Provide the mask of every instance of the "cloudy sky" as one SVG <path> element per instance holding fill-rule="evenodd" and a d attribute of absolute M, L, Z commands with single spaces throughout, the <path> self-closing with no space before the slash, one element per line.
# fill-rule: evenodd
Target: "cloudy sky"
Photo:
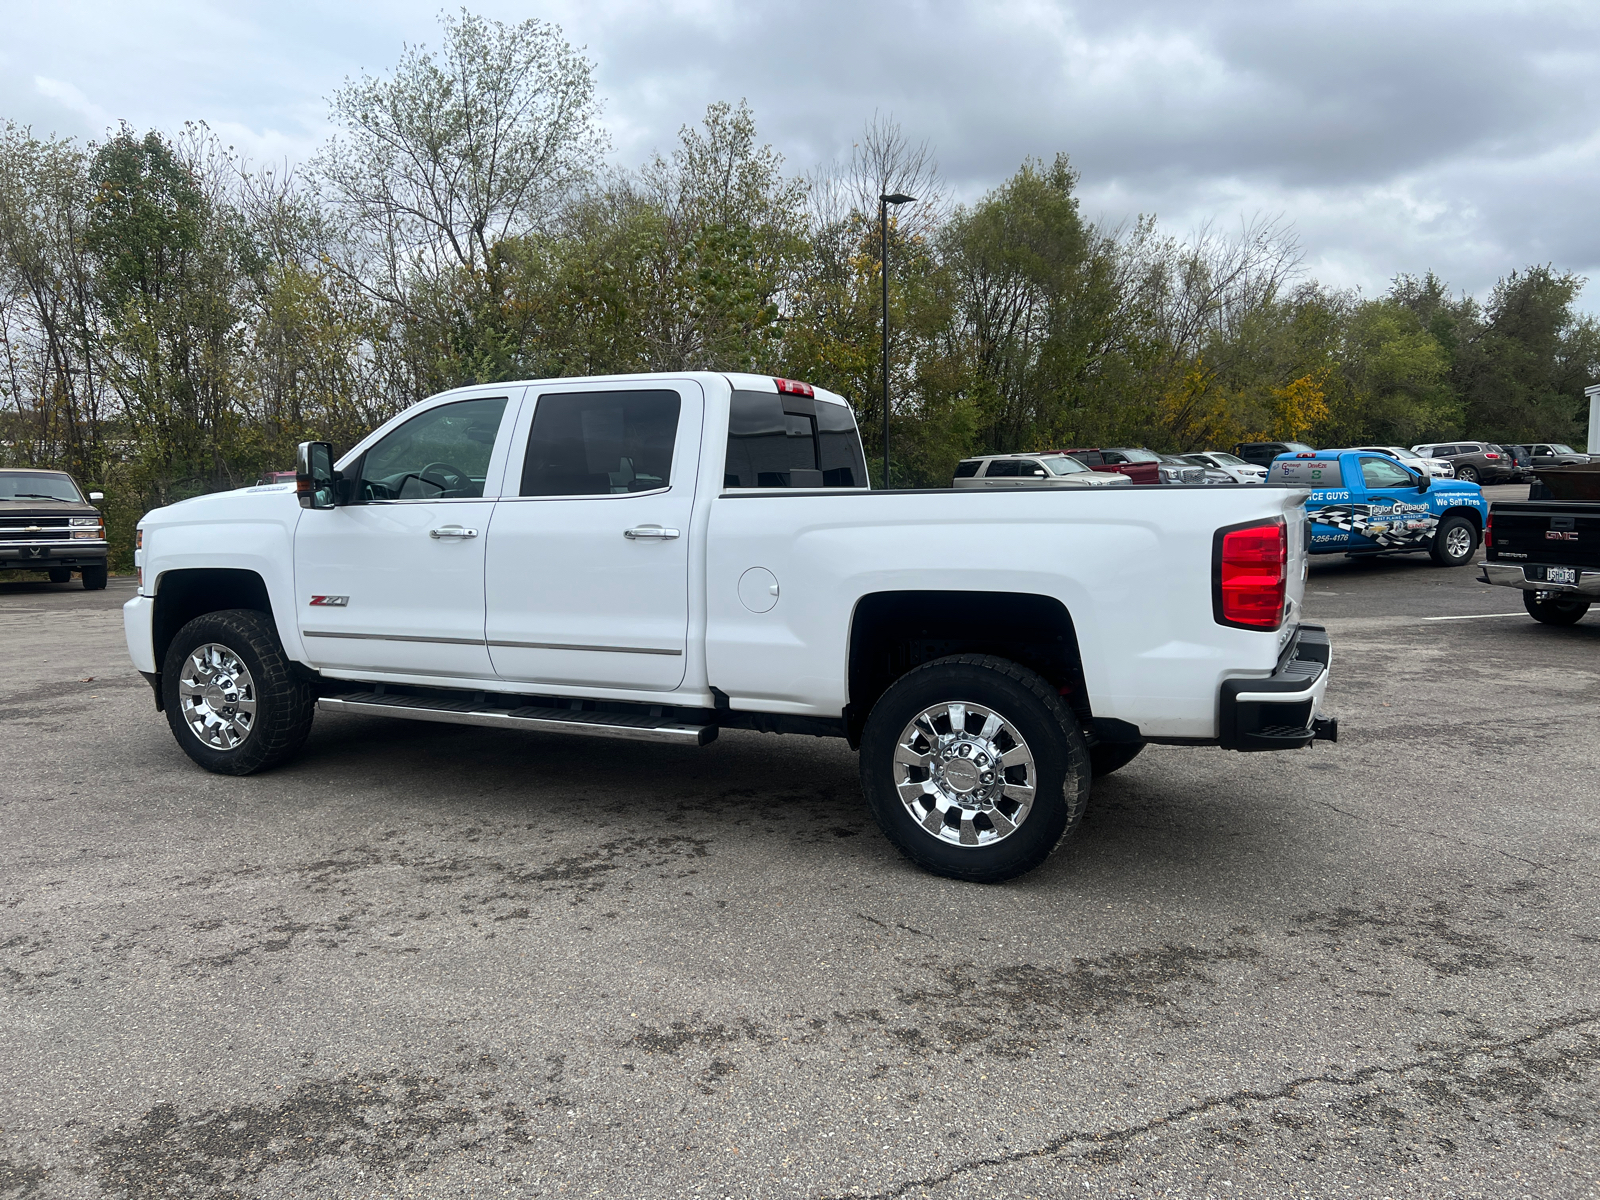
<path fill-rule="evenodd" d="M 1068 152 L 1081 172 L 1085 214 L 1115 223 L 1146 211 L 1180 234 L 1209 219 L 1227 225 L 1259 214 L 1280 215 L 1300 234 L 1311 274 L 1331 284 L 1381 292 L 1392 274 L 1434 269 L 1456 286 L 1481 295 L 1507 270 L 1543 261 L 1593 277 L 1583 306 L 1600 309 L 1600 3 L 1454 0 L 1222 3 L 1211 0 L 992 0 L 988 3 L 716 0 L 555 0 L 542 4 L 476 0 L 474 11 L 505 20 L 553 20 L 594 59 L 617 162 L 634 166 L 715 100 L 749 98 L 761 129 L 797 172 L 849 152 L 852 138 L 875 111 L 894 116 L 910 136 L 933 143 L 943 174 L 958 197 L 976 198 L 1030 157 Z M 338 4 L 248 0 L 54 0 L 53 4 L 0 0 L 0 117 L 63 134 L 97 138 L 116 119 L 169 130 L 198 117 L 256 159 L 302 161 L 328 134 L 326 98 L 346 76 L 387 71 L 406 42 L 438 44 L 436 0 L 343 0 Z"/>

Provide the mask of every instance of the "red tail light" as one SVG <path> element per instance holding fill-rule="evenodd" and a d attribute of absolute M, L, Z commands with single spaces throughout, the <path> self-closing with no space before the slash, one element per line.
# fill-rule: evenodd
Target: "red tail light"
<path fill-rule="evenodd" d="M 1214 541 L 1214 617 L 1221 624 L 1256 630 L 1276 630 L 1282 624 L 1287 582 L 1287 528 L 1281 518 L 1271 522 L 1218 531 Z"/>
<path fill-rule="evenodd" d="M 1483 545 L 1486 550 L 1492 548 L 1492 511 L 1486 518 L 1483 537 Z"/>
<path fill-rule="evenodd" d="M 801 381 L 779 378 L 775 378 L 774 381 L 780 394 L 790 394 L 808 397 L 814 397 L 814 390 L 812 385 Z"/>
<path fill-rule="evenodd" d="M 1501 457 L 1498 453 L 1492 452 L 1485 452 L 1484 457 L 1490 460 L 1497 460 Z"/>

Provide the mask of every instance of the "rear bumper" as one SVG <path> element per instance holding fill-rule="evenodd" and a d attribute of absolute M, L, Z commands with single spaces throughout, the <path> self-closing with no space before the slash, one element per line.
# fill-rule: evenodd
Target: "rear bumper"
<path fill-rule="evenodd" d="M 1321 715 L 1320 708 L 1327 688 L 1331 664 L 1331 643 L 1324 626 L 1301 624 L 1295 643 L 1271 677 L 1224 680 L 1220 690 L 1219 741 L 1224 748 L 1246 751 L 1298 749 L 1318 740 L 1337 741 L 1337 720 Z"/>
<path fill-rule="evenodd" d="M 1488 584 L 1511 587 L 1527 591 L 1541 591 L 1600 598 L 1600 571 L 1579 568 L 1577 584 L 1556 584 L 1547 582 L 1542 578 L 1529 578 L 1529 571 L 1541 576 L 1546 564 L 1508 564 L 1484 562 L 1479 580 Z"/>

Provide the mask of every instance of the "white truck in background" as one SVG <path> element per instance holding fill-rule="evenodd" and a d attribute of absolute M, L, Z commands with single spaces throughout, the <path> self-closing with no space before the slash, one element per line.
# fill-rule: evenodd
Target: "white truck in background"
<path fill-rule="evenodd" d="M 245 775 L 287 761 L 305 740 L 316 709 L 700 746 L 724 727 L 842 737 L 859 749 L 863 790 L 884 833 L 918 865 L 952 877 L 994 882 L 1034 868 L 1078 825 L 1093 777 L 1125 765 L 1149 742 L 1282 750 L 1337 736 L 1320 711 L 1331 655 L 1325 630 L 1299 620 L 1308 548 L 1303 491 L 1270 486 L 871 491 L 852 411 L 840 397 L 795 381 L 740 374 L 686 373 L 521 382 L 458 389 L 420 403 L 371 433 L 335 464 L 327 443 L 304 443 L 296 481 L 191 499 L 147 514 L 139 525 L 140 593 L 124 608 L 128 646 L 184 752 L 211 772 Z"/>

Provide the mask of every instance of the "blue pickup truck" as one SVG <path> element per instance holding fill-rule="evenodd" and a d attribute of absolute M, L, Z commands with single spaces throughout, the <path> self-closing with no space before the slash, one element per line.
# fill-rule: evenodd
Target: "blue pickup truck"
<path fill-rule="evenodd" d="M 1455 479 L 1431 479 L 1382 454 L 1350 450 L 1326 450 L 1283 454 L 1271 461 L 1267 483 L 1310 488 L 1306 504 L 1310 524 L 1310 553 L 1319 554 L 1375 555 L 1427 551 L 1439 566 L 1461 566 L 1470 562 L 1481 540 L 1488 510 L 1479 485 Z"/>

